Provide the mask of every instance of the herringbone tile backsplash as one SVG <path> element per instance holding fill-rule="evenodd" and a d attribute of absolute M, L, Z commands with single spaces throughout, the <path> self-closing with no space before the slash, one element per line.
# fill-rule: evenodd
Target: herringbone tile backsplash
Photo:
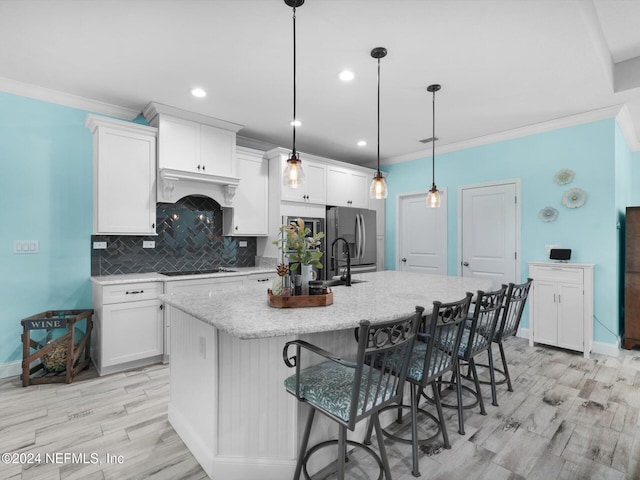
<path fill-rule="evenodd" d="M 219 204 L 210 198 L 193 196 L 183 198 L 174 204 L 157 203 L 157 236 L 91 236 L 91 274 L 95 276 L 118 274 L 156 272 L 202 270 L 220 267 L 241 267 L 254 266 L 256 251 L 256 237 L 226 237 L 222 235 L 222 210 Z M 107 241 L 107 250 L 96 250 L 92 248 L 93 241 Z M 155 249 L 143 249 L 143 240 L 155 240 Z M 247 242 L 247 247 L 239 248 L 240 240 Z"/>

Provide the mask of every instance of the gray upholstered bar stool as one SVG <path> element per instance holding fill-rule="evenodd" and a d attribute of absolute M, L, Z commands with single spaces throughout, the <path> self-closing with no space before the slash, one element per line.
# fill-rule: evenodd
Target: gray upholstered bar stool
<path fill-rule="evenodd" d="M 308 416 L 293 479 L 298 480 L 302 471 L 306 480 L 310 479 L 306 466 L 310 457 L 321 448 L 334 444 L 338 445 L 337 479 L 344 480 L 347 445 L 361 447 L 378 462 L 380 469 L 379 479 L 392 480 L 377 413 L 383 408 L 398 402 L 402 392 L 416 332 L 422 318 L 423 308 L 417 306 L 413 314 L 382 323 L 372 324 L 368 321 L 361 321 L 358 331 L 357 355 L 354 361 L 347 361 L 337 357 L 325 350 L 301 340 L 290 341 L 284 346 L 283 357 L 286 365 L 296 369 L 296 373 L 286 379 L 284 383 L 288 392 L 311 407 Z M 307 450 L 309 438 L 316 410 L 339 424 L 338 440 L 328 440 Z M 376 430 L 380 453 L 376 454 L 371 448 L 346 438 L 347 429 L 353 431 L 358 421 L 369 417 Z M 302 348 L 327 359 L 321 363 L 302 369 L 300 362 Z M 291 348 L 295 352 L 292 357 L 289 352 Z"/>
<path fill-rule="evenodd" d="M 409 364 L 407 380 L 410 384 L 410 405 L 400 403 L 383 408 L 383 410 L 398 409 L 398 423 L 402 423 L 400 409 L 411 409 L 411 439 L 392 434 L 389 428 L 383 430 L 383 434 L 391 439 L 412 445 L 412 474 L 419 477 L 418 446 L 431 441 L 442 433 L 445 448 L 451 448 L 441 404 L 437 382 L 443 375 L 452 372 L 459 377 L 457 356 L 473 293 L 468 293 L 462 300 L 448 303 L 434 302 L 431 315 L 427 316 L 418 333 Z M 436 426 L 436 433 L 430 438 L 418 439 L 418 411 L 432 420 Z M 438 417 L 419 407 L 420 398 L 425 397 L 425 388 L 431 384 L 435 404 Z M 373 425 L 369 425 L 365 443 L 369 443 Z M 459 391 L 457 399 L 461 402 Z"/>

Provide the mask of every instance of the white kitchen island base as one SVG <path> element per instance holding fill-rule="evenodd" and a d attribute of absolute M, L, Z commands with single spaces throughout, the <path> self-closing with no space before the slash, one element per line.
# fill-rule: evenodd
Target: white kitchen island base
<path fill-rule="evenodd" d="M 281 355 L 286 341 L 301 338 L 341 356 L 352 357 L 357 345 L 353 332 L 360 320 L 382 321 L 412 312 L 417 304 L 424 306 L 430 311 L 433 300 L 452 301 L 463 297 L 465 292 L 487 287 L 490 282 L 483 280 L 393 272 L 379 272 L 357 276 L 370 282 L 334 290 L 334 306 L 294 309 L 271 309 L 263 287 L 222 288 L 211 294 L 178 294 L 161 296 L 171 311 L 172 324 L 171 344 L 169 421 L 208 475 L 215 480 L 285 480 L 293 477 L 308 407 L 287 392 L 282 382 L 295 371 L 286 366 Z M 335 423 L 318 415 L 308 445 L 338 437 Z M 313 474 L 336 458 L 336 449 L 328 448 L 317 452 L 308 462 L 309 472 Z M 348 439 L 361 441 L 367 422 L 360 422 L 355 432 L 349 432 Z M 303 355 L 301 364 L 303 368 L 323 359 Z M 394 420 L 392 411 L 380 421 L 386 425 Z"/>

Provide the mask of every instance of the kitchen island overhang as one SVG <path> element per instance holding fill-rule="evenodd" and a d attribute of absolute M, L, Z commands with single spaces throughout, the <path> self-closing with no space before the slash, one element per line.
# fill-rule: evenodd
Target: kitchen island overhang
<path fill-rule="evenodd" d="M 387 320 L 414 311 L 416 305 L 425 306 L 425 313 L 429 313 L 434 299 L 446 302 L 460 299 L 468 292 L 491 288 L 489 280 L 389 271 L 357 275 L 362 282 L 350 287 L 334 287 L 334 304 L 329 306 L 288 309 L 269 308 L 265 285 L 223 286 L 211 294 L 186 293 L 160 296 L 168 308 L 172 308 L 169 421 L 209 476 L 217 480 L 242 480 L 253 478 L 281 480 L 292 476 L 298 453 L 298 439 L 302 434 L 307 408 L 286 392 L 282 381 L 293 373 L 282 361 L 282 349 L 288 340 L 303 339 L 342 356 L 352 355 L 356 345 L 353 330 L 360 320 L 367 319 L 373 323 Z M 314 427 L 310 444 L 336 436 L 337 431 L 330 422 Z M 310 462 L 310 468 L 320 468 L 331 460 L 327 452 Z M 360 438 L 364 428 L 362 424 L 349 437 Z M 304 365 L 321 360 L 306 358 Z"/>

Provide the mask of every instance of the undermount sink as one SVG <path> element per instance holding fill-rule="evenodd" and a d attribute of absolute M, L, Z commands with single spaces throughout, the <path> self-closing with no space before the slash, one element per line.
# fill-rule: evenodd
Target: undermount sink
<path fill-rule="evenodd" d="M 335 279 L 327 280 L 323 281 L 323 286 L 328 287 L 346 285 L 346 281 L 339 278 Z M 366 280 L 352 279 L 350 284 L 364 283 L 368 282 Z"/>

